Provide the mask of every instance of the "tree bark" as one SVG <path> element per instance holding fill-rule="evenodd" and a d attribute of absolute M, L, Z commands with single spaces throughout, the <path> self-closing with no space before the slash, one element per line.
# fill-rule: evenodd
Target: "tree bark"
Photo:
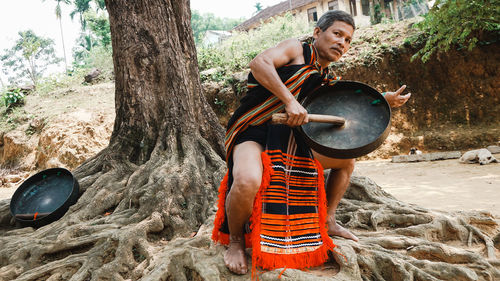
<path fill-rule="evenodd" d="M 224 152 L 220 142 L 223 132 L 212 111 L 207 105 L 201 90 L 195 47 L 190 26 L 190 13 L 189 4 L 185 1 L 151 1 L 107 1 L 112 37 L 114 68 L 116 75 L 116 120 L 110 143 L 110 147 L 124 154 L 130 162 L 137 164 L 146 163 L 155 149 L 164 149 L 184 137 L 195 137 L 199 133 L 222 156 Z"/>

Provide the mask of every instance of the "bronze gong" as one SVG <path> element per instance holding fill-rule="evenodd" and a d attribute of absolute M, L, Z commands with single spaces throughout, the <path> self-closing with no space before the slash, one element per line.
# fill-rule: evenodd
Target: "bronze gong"
<path fill-rule="evenodd" d="M 384 97 L 375 89 L 363 83 L 352 81 L 340 81 L 331 86 L 326 84 L 308 95 L 301 103 L 310 114 L 331 115 L 344 118 L 346 122 L 341 126 L 333 124 L 310 122 L 298 128 L 311 148 L 324 155 L 335 158 L 346 159 L 355 158 L 368 154 L 380 146 L 386 138 L 390 131 L 391 109 Z"/>

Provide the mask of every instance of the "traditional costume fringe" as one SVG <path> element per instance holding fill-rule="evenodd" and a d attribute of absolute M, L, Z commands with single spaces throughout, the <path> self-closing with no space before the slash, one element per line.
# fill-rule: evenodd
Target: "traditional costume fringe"
<path fill-rule="evenodd" d="M 328 258 L 328 252 L 334 249 L 335 245 L 327 233 L 327 203 L 324 182 L 323 168 L 318 161 L 304 155 L 307 148 L 302 144 L 298 146 L 294 143 L 285 149 L 266 150 L 261 155 L 263 170 L 261 185 L 256 195 L 250 220 L 250 242 L 246 233 L 246 246 L 252 248 L 252 278 L 254 278 L 258 268 L 270 270 L 278 268 L 296 268 L 300 269 L 322 265 Z M 219 208 L 216 217 L 212 239 L 223 244 L 229 244 L 228 234 L 221 232 L 225 214 L 224 204 L 227 191 L 227 175 L 221 184 L 219 201 Z M 283 144 L 283 140 L 277 140 L 277 136 L 287 137 L 294 134 L 287 126 L 272 129 L 269 139 Z M 291 151 L 290 146 L 296 149 Z"/>

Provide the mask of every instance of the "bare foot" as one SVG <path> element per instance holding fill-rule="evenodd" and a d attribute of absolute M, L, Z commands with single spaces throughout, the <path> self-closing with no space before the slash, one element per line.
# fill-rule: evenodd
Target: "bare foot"
<path fill-rule="evenodd" d="M 335 220 L 335 218 L 329 217 L 328 220 L 328 235 L 333 236 L 333 235 L 342 237 L 353 240 L 357 242 L 360 240 L 356 237 L 356 236 L 346 229 L 338 224 Z"/>
<path fill-rule="evenodd" d="M 247 274 L 248 270 L 247 260 L 245 254 L 245 241 L 243 237 L 237 238 L 231 236 L 229 245 L 227 250 L 224 256 L 225 265 L 230 271 L 236 274 Z"/>

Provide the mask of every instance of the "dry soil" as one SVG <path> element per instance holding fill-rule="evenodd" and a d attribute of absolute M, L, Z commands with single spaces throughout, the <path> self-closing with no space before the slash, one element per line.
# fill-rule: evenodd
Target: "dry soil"
<path fill-rule="evenodd" d="M 470 164 L 462 164 L 456 159 L 438 161 L 405 163 L 392 163 L 388 160 L 376 160 L 360 161 L 356 164 L 355 173 L 369 177 L 385 190 L 400 200 L 427 208 L 448 211 L 485 210 L 500 218 L 500 163 L 493 163 L 488 165 Z M 500 154 L 495 154 L 496 158 L 500 158 Z"/>

